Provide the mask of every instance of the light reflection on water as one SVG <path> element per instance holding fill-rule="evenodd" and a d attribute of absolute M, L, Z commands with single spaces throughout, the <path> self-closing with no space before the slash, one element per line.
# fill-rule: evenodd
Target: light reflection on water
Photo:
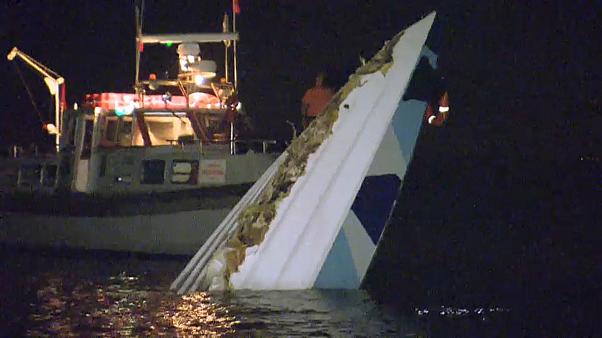
<path fill-rule="evenodd" d="M 374 302 L 366 292 L 337 290 L 275 291 L 263 292 L 241 291 L 226 293 L 209 293 L 201 292 L 190 295 L 179 296 L 166 290 L 181 265 L 168 262 L 140 261 L 140 265 L 129 262 L 93 262 L 49 258 L 43 258 L 43 262 L 38 267 L 44 271 L 26 269 L 27 264 L 19 264 L 20 269 L 8 269 L 21 275 L 25 289 L 33 290 L 29 295 L 19 295 L 29 304 L 22 315 L 24 331 L 16 333 L 32 336 L 95 336 L 104 337 L 127 336 L 224 336 L 342 336 L 352 335 L 375 336 L 415 336 L 415 331 L 392 312 L 388 312 Z M 116 271 L 125 268 L 129 271 Z M 4 298 L 9 298 L 5 291 Z"/>
<path fill-rule="evenodd" d="M 110 277 L 105 284 L 88 281 L 80 281 L 71 290 L 61 278 L 49 278 L 46 285 L 37 290 L 37 299 L 30 304 L 31 310 L 27 334 L 31 336 L 56 335 L 62 336 L 79 335 L 110 336 L 120 335 L 127 336 L 144 336 L 160 334 L 207 335 L 219 335 L 235 333 L 234 326 L 238 322 L 234 316 L 229 315 L 227 307 L 214 301 L 208 293 L 200 293 L 184 296 L 178 296 L 161 289 L 141 286 L 139 277 L 124 274 Z"/>
<path fill-rule="evenodd" d="M 166 291 L 165 287 L 144 285 L 144 280 L 139 277 L 123 273 L 100 281 L 80 280 L 75 283 L 48 275 L 36 293 L 36 299 L 31 302 L 26 335 L 31 336 L 116 336 L 142 336 L 161 335 L 180 336 L 201 335 L 205 336 L 292 335 L 310 336 L 351 335 L 380 336 L 415 336 L 414 331 L 402 326 L 400 320 L 392 314 L 386 314 L 362 291 L 323 290 L 258 292 L 242 291 L 227 293 L 199 293 L 181 296 Z"/>
<path fill-rule="evenodd" d="M 96 336 L 100 337 L 133 336 L 368 336 L 420 337 L 448 335 L 450 329 L 462 336 L 468 323 L 478 333 L 491 330 L 491 325 L 487 324 L 492 312 L 477 313 L 478 308 L 465 310 L 452 307 L 437 307 L 416 309 L 415 313 L 403 314 L 392 308 L 378 303 L 365 291 L 353 290 L 335 290 L 275 291 L 265 292 L 239 291 L 228 293 L 196 293 L 192 295 L 180 296 L 168 291 L 168 286 L 185 264 L 187 260 L 154 259 L 106 255 L 96 256 L 84 255 L 47 255 L 43 253 L 0 252 L 0 336 Z M 405 290 L 390 290 L 392 296 Z"/>

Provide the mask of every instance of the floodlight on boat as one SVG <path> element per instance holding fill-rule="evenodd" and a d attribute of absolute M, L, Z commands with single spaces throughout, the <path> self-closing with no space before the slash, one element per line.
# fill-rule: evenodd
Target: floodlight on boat
<path fill-rule="evenodd" d="M 203 75 L 198 74 L 194 76 L 194 81 L 197 86 L 200 86 L 204 84 L 205 81 L 205 77 L 204 79 Z"/>
<path fill-rule="evenodd" d="M 57 135 L 58 133 L 58 129 L 54 124 L 50 123 L 43 125 L 43 129 L 44 129 L 51 135 Z"/>
<path fill-rule="evenodd" d="M 217 67 L 215 61 L 211 60 L 200 60 L 191 67 L 192 72 L 196 74 L 202 75 L 205 79 L 210 79 L 215 77 L 216 75 L 216 69 Z"/>
<path fill-rule="evenodd" d="M 199 56 L 191 58 L 189 57 L 180 57 L 179 62 L 181 72 L 193 72 L 201 75 L 206 78 L 212 78 L 216 76 L 216 70 L 217 66 L 214 60 L 201 60 Z"/>

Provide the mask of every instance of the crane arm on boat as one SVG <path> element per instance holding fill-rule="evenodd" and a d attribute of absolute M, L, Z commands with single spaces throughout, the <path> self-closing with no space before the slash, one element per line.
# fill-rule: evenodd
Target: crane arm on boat
<path fill-rule="evenodd" d="M 14 46 L 7 56 L 8 61 L 13 61 L 17 56 L 28 65 L 42 75 L 45 83 L 48 88 L 51 95 L 54 99 L 55 121 L 54 125 L 49 124 L 45 125 L 45 129 L 51 134 L 54 134 L 56 138 L 55 142 L 58 151 L 61 126 L 62 113 L 66 107 L 65 92 L 65 81 L 63 77 L 22 51 L 15 47 Z"/>

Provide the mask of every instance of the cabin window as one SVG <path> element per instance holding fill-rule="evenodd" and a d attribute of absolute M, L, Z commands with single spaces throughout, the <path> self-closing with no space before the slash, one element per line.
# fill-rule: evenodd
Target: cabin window
<path fill-rule="evenodd" d="M 89 159 L 91 152 L 91 148 L 92 138 L 94 127 L 94 121 L 90 119 L 86 119 L 84 128 L 85 128 L 84 132 L 84 136 L 80 158 L 83 159 Z"/>
<path fill-rule="evenodd" d="M 109 118 L 108 117 L 105 131 L 105 135 L 104 135 L 106 140 L 111 142 L 115 142 L 118 126 L 118 120 L 115 118 Z"/>
<path fill-rule="evenodd" d="M 75 146 L 76 140 L 76 126 L 75 128 L 76 122 L 77 121 L 73 120 L 71 121 L 70 121 L 67 127 L 68 133 L 68 144 L 72 146 Z"/>
<path fill-rule="evenodd" d="M 143 160 L 142 165 L 143 170 L 141 184 L 163 184 L 164 182 L 165 160 Z"/>
<path fill-rule="evenodd" d="M 22 165 L 19 170 L 18 177 L 18 184 L 21 186 L 34 186 L 40 183 L 42 167 L 40 164 L 30 164 L 26 165 Z"/>
<path fill-rule="evenodd" d="M 198 161 L 176 160 L 172 162 L 172 168 L 171 183 L 178 184 L 189 184 L 194 185 L 197 183 L 198 173 Z"/>
<path fill-rule="evenodd" d="M 42 185 L 49 187 L 50 187 L 54 186 L 56 178 L 57 170 L 57 165 L 53 164 L 51 164 L 45 166 L 43 171 L 42 180 Z"/>
<path fill-rule="evenodd" d="M 99 177 L 104 177 L 106 173 L 107 161 L 107 156 L 105 155 L 101 155 L 100 160 Z"/>
<path fill-rule="evenodd" d="M 197 117 L 201 124 L 205 125 L 212 142 L 224 142 L 228 141 L 229 137 L 229 124 L 225 118 L 225 110 L 219 110 L 215 111 L 208 111 L 200 113 L 197 113 Z"/>
<path fill-rule="evenodd" d="M 104 129 L 103 136 L 101 143 L 104 146 L 119 146 L 126 147 L 131 146 L 132 142 L 132 118 L 128 116 L 124 117 L 110 116 L 106 118 L 106 124 Z"/>
<path fill-rule="evenodd" d="M 131 117 L 125 117 L 120 120 L 120 122 L 118 136 L 117 141 L 120 145 L 125 146 L 130 146 L 132 142 L 132 126 L 133 126 Z"/>

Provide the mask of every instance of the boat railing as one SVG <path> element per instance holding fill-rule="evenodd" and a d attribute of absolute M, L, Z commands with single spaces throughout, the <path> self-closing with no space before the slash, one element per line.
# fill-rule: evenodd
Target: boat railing
<path fill-rule="evenodd" d="M 32 159 L 25 161 L 23 161 L 19 167 L 17 178 L 17 186 L 19 190 L 48 192 L 52 192 L 56 186 L 56 182 L 58 170 L 58 163 L 52 160 L 36 159 Z"/>
<path fill-rule="evenodd" d="M 38 145 L 33 144 L 28 147 L 26 147 L 17 144 L 13 144 L 3 149 L 2 157 L 12 158 L 14 159 L 26 157 L 36 157 L 40 155 L 40 153 Z"/>
<path fill-rule="evenodd" d="M 239 150 L 240 148 L 237 146 L 241 145 L 245 146 L 249 149 L 253 149 L 255 152 L 255 149 L 260 148 L 262 153 L 266 153 L 273 152 L 270 148 L 277 144 L 277 140 L 265 139 L 248 139 L 244 140 L 233 140 Z"/>
<path fill-rule="evenodd" d="M 213 146 L 224 146 L 228 145 L 232 142 L 236 145 L 234 155 L 244 153 L 249 150 L 253 150 L 254 152 L 267 153 L 280 152 L 273 148 L 278 144 L 278 141 L 271 139 L 236 139 L 232 141 L 229 140 L 225 139 L 221 141 L 214 141 L 204 145 L 201 140 L 189 138 L 180 138 L 176 139 L 168 139 L 164 140 L 169 144 L 155 145 L 150 147 L 138 146 L 101 145 L 98 149 L 107 150 L 141 149 L 148 148 L 174 148 L 182 149 L 186 148 L 203 153 L 205 146 L 205 148 Z"/>

